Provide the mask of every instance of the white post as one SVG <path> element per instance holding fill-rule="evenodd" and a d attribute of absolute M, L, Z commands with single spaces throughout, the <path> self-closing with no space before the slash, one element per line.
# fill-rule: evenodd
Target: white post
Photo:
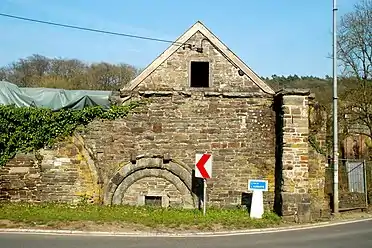
<path fill-rule="evenodd" d="M 203 201 L 203 214 L 205 217 L 206 213 L 207 197 L 207 183 L 205 177 L 203 180 L 204 184 L 204 188 Z"/>
<path fill-rule="evenodd" d="M 261 190 L 253 190 L 252 200 L 251 205 L 250 217 L 252 218 L 256 218 L 260 219 L 264 213 L 263 196 L 263 191 Z"/>
<path fill-rule="evenodd" d="M 253 192 L 251 204 L 250 213 L 250 217 L 253 218 L 257 218 L 261 219 L 264 212 L 263 191 L 267 191 L 268 189 L 268 181 L 266 180 L 254 180 L 250 179 L 249 181 L 248 179 L 248 190 Z"/>

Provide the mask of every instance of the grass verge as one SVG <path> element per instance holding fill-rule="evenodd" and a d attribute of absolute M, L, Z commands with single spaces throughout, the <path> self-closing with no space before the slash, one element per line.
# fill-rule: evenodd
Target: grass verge
<path fill-rule="evenodd" d="M 67 228 L 72 223 L 89 223 L 92 225 L 116 225 L 120 227 L 125 227 L 136 226 L 137 230 L 142 228 L 149 229 L 163 230 L 165 229 L 188 230 L 192 229 L 197 230 L 215 230 L 259 228 L 278 226 L 281 222 L 281 218 L 270 212 L 264 214 L 262 219 L 251 219 L 245 209 L 207 209 L 207 216 L 203 216 L 202 212 L 197 210 L 174 209 L 170 208 L 166 209 L 160 208 L 142 207 L 120 206 L 79 205 L 75 206 L 64 204 L 43 204 L 7 203 L 5 204 L 0 204 L 0 220 L 31 226 L 43 225 L 56 228 L 63 226 Z"/>

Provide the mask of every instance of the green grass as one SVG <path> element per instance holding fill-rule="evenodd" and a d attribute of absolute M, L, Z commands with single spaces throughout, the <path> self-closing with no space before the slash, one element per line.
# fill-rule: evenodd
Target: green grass
<path fill-rule="evenodd" d="M 271 212 L 265 213 L 262 219 L 251 219 L 245 209 L 208 209 L 205 217 L 200 210 L 168 209 L 144 207 L 116 206 L 80 205 L 75 206 L 64 204 L 43 204 L 7 203 L 5 204 L 0 204 L 0 219 L 4 220 L 8 220 L 19 223 L 24 223 L 43 224 L 51 226 L 58 225 L 55 223 L 67 223 L 75 221 L 91 221 L 98 224 L 108 223 L 129 224 L 134 224 L 154 228 L 159 228 L 206 229 L 212 229 L 217 226 L 226 229 L 258 228 L 275 226 L 281 223 L 281 218 Z"/>

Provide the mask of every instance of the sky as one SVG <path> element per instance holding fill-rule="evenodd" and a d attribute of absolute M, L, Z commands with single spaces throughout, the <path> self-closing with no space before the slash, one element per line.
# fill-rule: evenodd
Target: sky
<path fill-rule="evenodd" d="M 268 77 L 274 74 L 286 76 L 296 74 L 302 76 L 309 75 L 321 77 L 332 74 L 332 59 L 328 57 L 332 51 L 332 0 L 189 0 L 185 1 L 167 0 L 12 0 L 0 0 L 0 13 L 8 14 L 61 23 L 168 40 L 175 40 L 198 20 L 202 22 L 253 70 L 261 76 Z M 15 20 L 0 16 L 0 67 L 22 58 L 35 54 L 51 57 L 78 59 L 88 63 L 95 62 L 125 63 L 144 68 L 169 46 L 170 44 L 109 35 L 100 34 Z M 338 17 L 353 10 L 353 6 L 358 0 L 337 0 Z"/>

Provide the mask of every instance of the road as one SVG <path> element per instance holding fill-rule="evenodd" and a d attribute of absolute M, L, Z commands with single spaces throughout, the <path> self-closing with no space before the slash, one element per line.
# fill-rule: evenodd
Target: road
<path fill-rule="evenodd" d="M 31 234 L 14 234 L 4 233 L 0 234 L 0 248 L 86 248 L 152 248 L 197 248 L 201 247 L 206 248 L 245 248 L 250 247 L 269 248 L 298 248 L 302 247 L 331 248 L 348 248 L 352 247 L 363 248 L 372 248 L 372 221 L 366 221 L 357 223 L 303 230 L 251 235 L 225 236 L 223 237 L 189 237 L 185 238 L 173 237 L 169 238 L 153 237 L 132 238 L 128 237 L 117 237 L 69 236 L 62 236 Z"/>

